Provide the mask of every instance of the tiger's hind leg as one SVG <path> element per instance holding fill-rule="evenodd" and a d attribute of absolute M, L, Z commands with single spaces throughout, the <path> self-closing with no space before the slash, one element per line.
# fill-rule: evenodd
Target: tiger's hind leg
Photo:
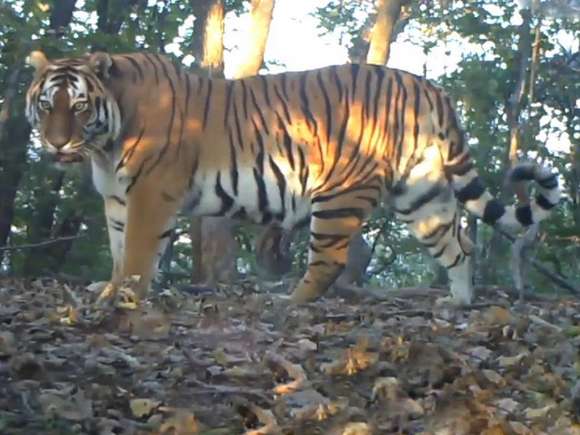
<path fill-rule="evenodd" d="M 347 260 L 349 243 L 352 237 L 361 227 L 363 222 L 377 203 L 378 189 L 372 187 L 366 188 L 362 187 L 354 192 L 346 192 L 313 199 L 310 227 L 310 244 L 307 271 L 292 294 L 291 298 L 294 303 L 302 303 L 314 300 L 323 294 L 334 282 L 345 267 Z"/>
<path fill-rule="evenodd" d="M 473 294 L 473 289 L 471 259 L 472 243 L 461 226 L 457 201 L 450 192 L 444 195 L 447 200 L 434 201 L 424 205 L 421 216 L 410 220 L 403 218 L 412 232 L 418 240 L 441 265 L 447 269 L 450 283 L 451 298 L 446 298 L 438 302 L 450 302 L 456 305 L 467 305 L 472 302 Z"/>

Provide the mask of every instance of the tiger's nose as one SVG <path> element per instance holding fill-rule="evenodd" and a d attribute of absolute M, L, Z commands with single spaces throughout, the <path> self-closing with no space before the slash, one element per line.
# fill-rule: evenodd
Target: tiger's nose
<path fill-rule="evenodd" d="M 45 140 L 58 150 L 70 142 L 72 134 L 72 130 L 70 126 L 66 120 L 58 119 L 50 119 L 47 125 L 45 133 Z"/>

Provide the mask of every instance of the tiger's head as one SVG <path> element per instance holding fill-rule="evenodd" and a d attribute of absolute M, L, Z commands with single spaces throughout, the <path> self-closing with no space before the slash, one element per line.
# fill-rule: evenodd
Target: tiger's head
<path fill-rule="evenodd" d="M 41 51 L 33 51 L 26 61 L 35 68 L 35 76 L 28 90 L 26 98 L 26 115 L 31 125 L 38 130 L 43 148 L 52 155 L 56 162 L 65 164 L 79 162 L 88 157 L 103 155 L 108 148 L 118 137 L 121 129 L 121 117 L 118 103 L 106 86 L 111 74 L 113 62 L 109 54 L 103 53 L 96 53 L 80 58 L 59 59 L 50 61 Z"/>

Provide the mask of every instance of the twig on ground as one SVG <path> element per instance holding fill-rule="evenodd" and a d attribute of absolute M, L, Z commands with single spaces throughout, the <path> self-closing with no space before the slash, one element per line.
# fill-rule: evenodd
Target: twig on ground
<path fill-rule="evenodd" d="M 279 366 L 287 372 L 288 376 L 295 380 L 285 384 L 278 385 L 273 389 L 274 393 L 281 395 L 292 393 L 301 389 L 305 386 L 308 381 L 306 374 L 303 368 L 298 364 L 291 363 L 291 362 L 281 356 L 270 351 L 267 351 L 265 355 L 266 364 Z"/>
<path fill-rule="evenodd" d="M 564 330 L 562 328 L 547 321 L 535 315 L 531 314 L 528 316 L 529 320 L 538 325 L 552 330 L 556 332 L 560 333 Z"/>

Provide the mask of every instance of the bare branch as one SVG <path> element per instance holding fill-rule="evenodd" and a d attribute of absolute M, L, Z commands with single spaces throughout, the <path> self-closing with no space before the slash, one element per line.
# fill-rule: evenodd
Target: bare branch
<path fill-rule="evenodd" d="M 67 241 L 74 240 L 85 237 L 85 235 L 78 235 L 74 236 L 69 236 L 51 239 L 36 243 L 0 247 L 0 252 L 12 251 L 26 249 L 35 249 L 40 248 Z"/>

